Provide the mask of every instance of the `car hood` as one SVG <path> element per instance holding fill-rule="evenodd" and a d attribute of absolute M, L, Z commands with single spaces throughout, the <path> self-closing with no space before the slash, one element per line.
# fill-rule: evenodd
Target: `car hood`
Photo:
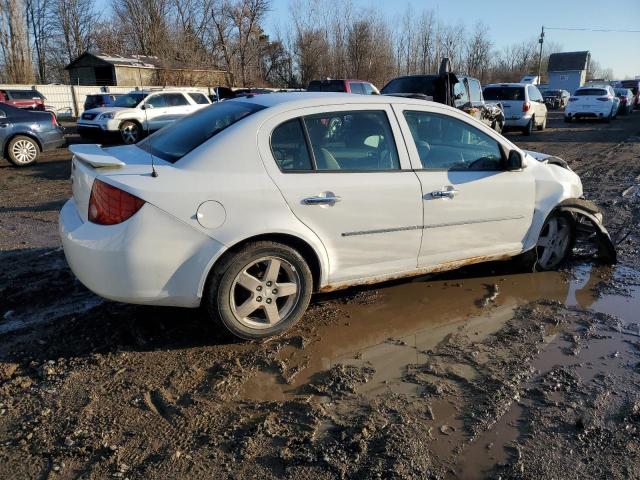
<path fill-rule="evenodd" d="M 110 112 L 114 112 L 129 111 L 133 110 L 133 108 L 123 107 L 100 107 L 98 108 L 94 108 L 89 110 L 85 110 L 86 113 L 91 113 L 100 114 Z"/>

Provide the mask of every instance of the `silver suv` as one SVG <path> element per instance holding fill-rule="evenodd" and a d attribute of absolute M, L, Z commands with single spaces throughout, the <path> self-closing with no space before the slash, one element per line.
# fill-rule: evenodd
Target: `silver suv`
<path fill-rule="evenodd" d="M 543 96 L 535 85 L 520 83 L 503 83 L 499 84 L 491 84 L 486 86 L 483 91 L 485 100 L 500 102 L 503 106 L 505 117 L 505 124 L 504 129 L 512 129 L 521 130 L 524 135 L 530 135 L 534 127 L 540 131 L 546 129 L 547 115 L 547 108 Z"/>

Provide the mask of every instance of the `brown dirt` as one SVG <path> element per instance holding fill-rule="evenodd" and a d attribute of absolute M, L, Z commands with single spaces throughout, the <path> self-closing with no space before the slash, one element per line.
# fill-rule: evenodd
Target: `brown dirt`
<path fill-rule="evenodd" d="M 26 169 L 0 166 L 0 478 L 127 478 L 131 479 L 242 478 L 455 478 L 557 478 L 640 478 L 640 270 L 638 250 L 640 235 L 640 113 L 605 125 L 594 123 L 565 124 L 555 113 L 547 131 L 528 137 L 509 134 L 522 147 L 563 156 L 582 177 L 586 194 L 605 211 L 605 223 L 619 244 L 620 265 L 610 269 L 577 258 L 560 272 L 517 274 L 510 262 L 486 264 L 446 274 L 317 296 L 303 320 L 283 337 L 260 343 L 234 342 L 222 337 L 197 311 L 130 306 L 100 300 L 81 286 L 67 269 L 57 235 L 57 212 L 68 195 L 69 155 L 65 149 L 47 155 L 37 166 Z"/>

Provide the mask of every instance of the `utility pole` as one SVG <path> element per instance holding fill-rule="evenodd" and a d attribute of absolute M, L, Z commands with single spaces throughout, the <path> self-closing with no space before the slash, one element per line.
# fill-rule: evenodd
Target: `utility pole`
<path fill-rule="evenodd" d="M 542 26 L 542 28 L 540 36 L 538 42 L 539 40 L 540 47 L 539 52 L 538 73 L 538 82 L 542 84 L 541 73 L 541 68 L 542 52 L 545 33 L 544 32 L 544 26 Z"/>

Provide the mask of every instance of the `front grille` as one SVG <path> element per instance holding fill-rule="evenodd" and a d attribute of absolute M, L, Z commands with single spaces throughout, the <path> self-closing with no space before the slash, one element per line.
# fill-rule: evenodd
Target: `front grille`
<path fill-rule="evenodd" d="M 82 116 L 83 119 L 89 120 L 93 120 L 97 115 L 96 113 L 83 113 Z"/>

